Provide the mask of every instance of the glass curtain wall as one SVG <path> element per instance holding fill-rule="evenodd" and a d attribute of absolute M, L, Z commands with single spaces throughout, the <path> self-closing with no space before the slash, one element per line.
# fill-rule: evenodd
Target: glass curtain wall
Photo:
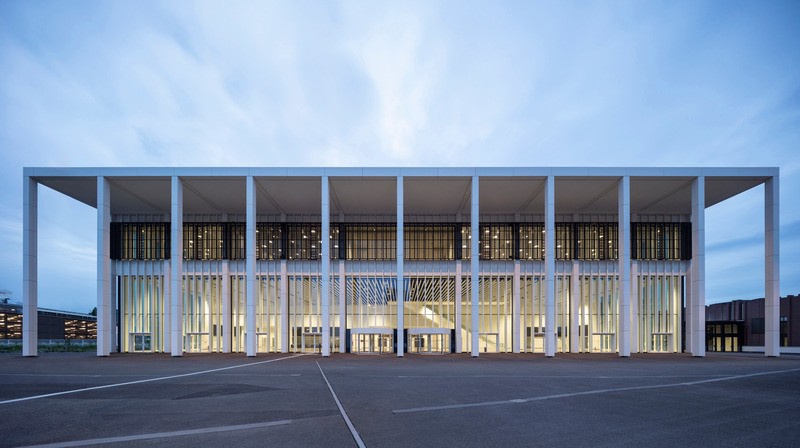
<path fill-rule="evenodd" d="M 362 275 L 356 276 L 347 276 L 346 281 L 346 298 L 347 325 L 348 329 L 377 327 L 382 328 L 396 328 L 397 322 L 396 278 L 378 275 Z"/>
<path fill-rule="evenodd" d="M 544 339 L 546 330 L 546 288 L 545 275 L 522 275 L 520 279 L 520 317 L 521 321 L 520 338 L 523 342 L 520 347 L 522 352 L 545 353 Z M 570 344 L 569 336 L 570 314 L 570 276 L 561 275 L 555 277 L 555 299 L 556 337 L 556 351 L 561 352 L 568 352 Z"/>
<path fill-rule="evenodd" d="M 128 352 L 140 351 L 145 352 L 162 352 L 164 348 L 164 298 L 163 294 L 164 288 L 163 276 L 157 275 L 143 275 L 127 276 L 119 276 L 118 291 L 120 310 L 121 352 Z"/>
<path fill-rule="evenodd" d="M 289 348 L 291 352 L 321 352 L 322 334 L 322 321 L 321 292 L 320 287 L 321 283 L 319 275 L 309 275 L 296 274 L 288 276 L 289 326 Z"/>
<path fill-rule="evenodd" d="M 680 316 L 682 301 L 682 291 L 683 277 L 676 275 L 640 275 L 638 281 L 639 300 L 638 307 L 639 345 L 641 352 L 678 352 L 680 348 L 680 336 L 679 331 L 681 323 Z"/>
<path fill-rule="evenodd" d="M 523 260 L 540 260 L 544 258 L 544 236 L 545 232 L 543 224 L 520 224 L 520 254 L 519 258 Z"/>
<path fill-rule="evenodd" d="M 619 284 L 618 275 L 584 275 L 579 278 L 580 291 L 579 316 L 579 322 L 580 352 L 614 352 L 618 349 L 616 337 L 617 331 Z"/>
<path fill-rule="evenodd" d="M 321 275 L 314 271 L 315 263 L 299 263 L 294 265 L 295 271 L 289 273 L 287 278 L 288 300 L 288 307 L 289 351 L 294 352 L 320 353 L 322 346 L 322 332 L 325 331 L 322 326 Z M 331 351 L 338 350 L 340 342 L 338 323 L 338 290 L 336 278 L 332 276 L 329 285 L 329 293 L 330 303 L 329 312 Z"/>
<path fill-rule="evenodd" d="M 282 333 L 280 302 L 281 280 L 279 272 L 271 272 L 268 268 L 257 277 L 258 291 L 258 295 L 255 308 L 256 318 L 257 352 L 280 352 Z"/>
<path fill-rule="evenodd" d="M 405 328 L 442 328 L 453 329 L 455 318 L 455 279 L 451 276 L 426 276 L 405 278 L 407 294 L 404 303 L 404 322 Z"/>
<path fill-rule="evenodd" d="M 246 277 L 243 275 L 231 275 L 230 281 L 231 293 L 231 348 L 232 352 L 246 352 L 246 340 L 245 336 L 246 328 Z"/>
<path fill-rule="evenodd" d="M 455 246 L 455 225 L 439 224 L 407 224 L 404 228 L 404 255 L 406 260 L 454 260 L 456 255 Z"/>
<path fill-rule="evenodd" d="M 222 280 L 220 276 L 214 275 L 185 275 L 183 281 L 183 321 L 184 351 L 189 352 L 222 352 L 222 331 L 223 320 L 222 315 Z"/>
<path fill-rule="evenodd" d="M 512 321 L 513 275 L 502 273 L 482 275 L 479 280 L 478 306 L 479 314 L 479 327 L 478 332 L 480 353 L 495 353 L 510 352 L 512 348 Z M 472 342 L 471 327 L 471 283 L 469 275 L 462 278 L 462 350 L 466 352 L 471 351 Z"/>

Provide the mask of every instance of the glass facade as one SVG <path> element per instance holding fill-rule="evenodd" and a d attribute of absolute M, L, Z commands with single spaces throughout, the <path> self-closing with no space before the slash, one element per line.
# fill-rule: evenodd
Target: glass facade
<path fill-rule="evenodd" d="M 582 260 L 614 260 L 618 258 L 618 225 L 615 223 L 580 223 L 575 226 L 577 243 L 576 248 L 577 253 L 575 258 Z"/>
<path fill-rule="evenodd" d="M 642 260 L 691 260 L 691 223 L 632 223 L 632 258 Z"/>
<path fill-rule="evenodd" d="M 519 258 L 523 260 L 544 260 L 545 231 L 543 223 L 536 224 L 521 224 L 519 235 Z"/>
<path fill-rule="evenodd" d="M 682 305 L 682 296 L 683 280 L 681 276 L 673 275 L 641 275 L 638 280 L 638 292 L 639 296 L 638 305 L 639 347 L 641 352 L 680 352 L 680 309 Z"/>
<path fill-rule="evenodd" d="M 391 277 L 376 275 L 363 274 L 346 278 L 346 293 L 347 329 L 366 328 L 397 328 L 397 302 L 396 291 L 397 281 L 396 277 Z"/>
<path fill-rule="evenodd" d="M 463 223 L 441 224 L 421 224 L 411 223 L 404 226 L 405 260 L 466 260 L 471 258 L 471 226 Z M 256 233 L 256 259 L 261 260 L 319 260 L 321 248 L 321 225 L 317 223 L 258 223 Z M 545 231 L 543 223 L 480 224 L 480 260 L 543 260 L 545 255 Z M 331 259 L 364 260 L 394 260 L 396 256 L 396 225 L 384 223 L 368 224 L 332 224 L 329 235 Z M 617 223 L 556 223 L 556 260 L 615 260 L 618 256 L 619 232 Z M 183 257 L 189 260 L 243 260 L 246 255 L 246 228 L 244 223 L 185 223 L 184 228 Z M 690 223 L 632 223 L 631 242 L 633 260 L 687 260 L 691 258 Z M 169 258 L 169 223 L 112 223 L 111 258 L 117 260 L 156 260 Z"/>
<path fill-rule="evenodd" d="M 322 334 L 323 330 L 322 319 L 321 287 L 322 283 L 319 275 L 309 274 L 289 275 L 287 279 L 288 299 L 288 312 L 289 352 L 320 353 L 322 348 Z M 336 288 L 333 287 L 336 282 L 331 282 L 329 296 L 333 305 L 329 308 L 331 351 L 338 350 L 340 341 L 338 323 L 338 312 Z"/>
<path fill-rule="evenodd" d="M 500 353 L 512 351 L 512 325 L 513 275 L 497 273 L 497 274 L 482 275 L 479 280 L 478 305 L 478 345 L 480 353 Z M 471 288 L 471 281 L 470 277 L 463 277 L 462 282 L 462 351 L 470 352 L 472 347 Z"/>
<path fill-rule="evenodd" d="M 284 258 L 283 251 L 284 244 L 283 235 L 283 225 L 271 223 L 258 223 L 256 231 L 256 258 L 259 260 L 279 260 Z"/>
<path fill-rule="evenodd" d="M 460 225 L 450 224 L 404 224 L 404 256 L 406 260 L 452 260 L 456 259 L 456 240 L 457 238 L 456 229 L 460 230 Z"/>
<path fill-rule="evenodd" d="M 142 351 L 147 352 L 164 352 L 164 339 L 165 307 L 169 307 L 164 300 L 164 277 L 159 275 L 127 275 L 119 277 L 118 288 L 118 296 L 120 311 L 119 329 L 120 333 L 120 350 L 124 352 Z"/>
<path fill-rule="evenodd" d="M 614 275 L 582 275 L 579 280 L 580 290 L 578 307 L 579 313 L 579 350 L 583 352 L 613 352 L 617 350 L 617 342 L 616 338 L 618 317 L 619 285 L 619 278 Z"/>
<path fill-rule="evenodd" d="M 522 352 L 545 353 L 546 313 L 546 288 L 545 277 L 540 275 L 523 275 L 520 280 L 520 315 L 521 323 L 519 336 L 522 343 L 520 348 Z M 570 314 L 570 276 L 558 275 L 555 279 L 555 312 L 556 326 L 555 330 L 556 342 L 556 351 L 561 352 L 568 352 L 570 348 L 569 332 Z"/>
<path fill-rule="evenodd" d="M 184 351 L 189 352 L 221 352 L 223 339 L 223 322 L 222 279 L 215 275 L 186 275 L 183 281 L 183 323 Z"/>
<path fill-rule="evenodd" d="M 345 245 L 344 258 L 350 260 L 392 260 L 396 258 L 396 248 L 397 244 L 396 237 L 397 228 L 396 225 L 380 224 L 354 224 L 344 226 L 344 235 Z"/>
<path fill-rule="evenodd" d="M 112 223 L 111 232 L 111 258 L 122 260 L 151 260 L 168 259 L 170 254 L 169 238 L 170 232 L 169 223 Z"/>
<path fill-rule="evenodd" d="M 478 295 L 478 346 L 482 353 L 512 352 L 516 339 L 522 352 L 543 353 L 547 326 L 553 327 L 557 352 L 571 351 L 570 338 L 577 336 L 577 347 L 580 352 L 612 352 L 617 350 L 619 280 L 615 274 L 581 274 L 573 292 L 571 275 L 559 274 L 555 277 L 555 323 L 547 324 L 544 276 L 538 263 L 545 258 L 545 231 L 543 223 L 487 223 L 479 226 L 479 255 L 482 261 Z M 320 223 L 261 223 L 256 227 L 256 339 L 258 352 L 320 352 L 323 332 L 319 264 L 322 240 Z M 470 260 L 471 224 L 462 223 L 409 223 L 404 226 L 405 259 L 427 263 L 411 264 L 403 282 L 405 330 L 413 329 L 406 342 L 419 352 L 450 352 L 450 344 L 460 339 L 462 351 L 472 351 L 471 286 L 467 264 L 462 265 L 462 277 L 456 277 L 451 264 L 430 264 L 426 262 Z M 397 255 L 396 225 L 388 223 L 360 224 L 332 223 L 329 236 L 332 259 L 365 262 L 346 275 L 342 290 L 334 267 L 330 284 L 330 348 L 387 352 L 397 343 L 397 281 L 391 263 Z M 183 349 L 188 352 L 220 352 L 228 345 L 233 353 L 246 350 L 246 277 L 239 271 L 225 278 L 219 260 L 244 260 L 246 252 L 246 226 L 242 222 L 184 224 L 183 257 L 203 264 L 188 263 L 183 283 Z M 680 305 L 683 295 L 681 275 L 643 275 L 636 279 L 638 291 L 631 308 L 636 320 L 639 350 L 645 352 L 675 352 L 680 340 Z M 119 285 L 121 350 L 126 351 L 164 351 L 165 342 L 164 278 L 159 275 L 121 275 Z M 593 222 L 557 223 L 555 228 L 556 260 L 616 260 L 618 256 L 618 224 Z M 682 223 L 633 223 L 633 259 L 681 260 L 687 255 L 690 226 Z M 169 223 L 117 223 L 114 227 L 114 255 L 121 260 L 155 260 L 168 258 Z M 520 328 L 514 328 L 514 296 L 519 293 Z M 525 266 L 517 284 L 511 268 L 517 260 Z M 242 267 L 231 262 L 231 271 Z M 344 310 L 344 329 L 339 318 Z M 204 272 L 192 272 L 202 265 Z"/>

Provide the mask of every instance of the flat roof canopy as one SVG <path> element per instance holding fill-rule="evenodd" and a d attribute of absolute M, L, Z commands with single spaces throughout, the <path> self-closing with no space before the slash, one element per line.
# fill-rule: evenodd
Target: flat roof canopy
<path fill-rule="evenodd" d="M 698 176 L 705 176 L 705 197 L 707 208 L 763 183 L 767 178 L 779 175 L 777 168 L 225 168 L 26 168 L 24 173 L 43 185 L 96 208 L 97 176 L 106 176 L 111 184 L 112 214 L 166 214 L 170 212 L 171 176 L 178 175 L 184 180 L 184 212 L 188 214 L 245 214 L 246 176 L 253 175 L 256 181 L 258 214 L 320 214 L 321 176 L 330 176 L 331 215 L 394 215 L 396 211 L 396 175 L 404 178 L 404 211 L 410 215 L 461 215 L 468 221 L 471 207 L 471 182 L 473 174 L 479 176 L 481 214 L 542 214 L 544 210 L 544 188 L 547 175 L 555 176 L 555 214 L 617 214 L 618 180 L 627 174 L 631 180 L 631 212 L 642 214 L 689 214 L 691 206 L 691 181 Z"/>

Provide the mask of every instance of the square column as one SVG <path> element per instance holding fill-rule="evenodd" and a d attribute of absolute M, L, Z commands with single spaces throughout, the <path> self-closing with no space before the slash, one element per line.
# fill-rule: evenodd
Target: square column
<path fill-rule="evenodd" d="M 685 342 L 683 352 L 691 353 L 692 349 L 693 321 L 691 317 L 692 315 L 692 272 L 691 261 L 689 267 L 686 273 L 684 282 L 685 286 L 684 290 L 685 294 L 685 304 L 683 308 L 684 314 L 683 320 L 684 318 L 685 327 L 683 335 Z"/>
<path fill-rule="evenodd" d="M 580 270 L 580 263 L 576 260 L 573 262 L 571 278 L 570 295 L 570 321 L 569 325 L 570 345 L 570 353 L 578 353 L 580 350 L 579 322 L 580 308 L 579 309 L 580 296 L 579 292 L 580 286 L 579 280 Z"/>
<path fill-rule="evenodd" d="M 631 353 L 640 353 L 639 340 L 639 289 L 638 264 L 631 262 L 631 296 L 630 301 L 631 307 Z"/>
<path fill-rule="evenodd" d="M 23 356 L 37 356 L 38 352 L 38 262 L 37 258 L 38 252 L 38 183 L 25 172 L 23 176 Z"/>
<path fill-rule="evenodd" d="M 397 219 L 396 234 L 397 274 L 397 357 L 403 357 L 405 349 L 404 344 L 404 279 L 404 180 L 403 176 L 398 176 L 396 182 L 396 209 Z"/>
<path fill-rule="evenodd" d="M 222 333 L 223 340 L 222 343 L 222 353 L 231 353 L 232 339 L 232 333 L 231 329 L 232 325 L 231 304 L 230 283 L 229 263 L 228 260 L 223 260 L 222 265 Z"/>
<path fill-rule="evenodd" d="M 321 180 L 321 231 L 322 235 L 320 235 L 321 245 L 320 255 L 321 259 L 321 309 L 322 357 L 330 357 L 330 335 L 331 331 L 330 320 L 330 218 L 330 204 L 329 181 L 328 176 L 323 176 Z"/>
<path fill-rule="evenodd" d="M 555 227 L 554 176 L 548 176 L 545 185 L 545 276 L 546 290 L 545 297 L 546 303 L 545 326 L 545 356 L 554 358 L 556 349 L 555 336 Z"/>
<path fill-rule="evenodd" d="M 520 284 L 521 268 L 519 260 L 514 260 L 514 269 L 512 285 L 512 353 L 520 353 L 521 326 L 520 307 Z"/>
<path fill-rule="evenodd" d="M 455 283 L 454 287 L 455 321 L 454 325 L 455 331 L 455 353 L 461 353 L 463 345 L 462 332 L 463 325 L 462 322 L 462 263 L 460 259 L 456 261 Z"/>
<path fill-rule="evenodd" d="M 163 305 L 164 312 L 162 333 L 163 353 L 171 353 L 171 260 L 164 260 L 162 265 L 163 281 L 162 289 L 163 293 L 164 307 Z M 127 334 L 122 334 L 123 339 L 129 337 Z"/>
<path fill-rule="evenodd" d="M 705 223 L 705 180 L 703 175 L 693 179 L 691 186 L 692 192 L 692 211 L 691 215 L 692 227 L 691 294 L 691 342 L 690 351 L 694 357 L 705 357 L 705 351 Z"/>
<path fill-rule="evenodd" d="M 280 260 L 280 273 L 281 277 L 280 284 L 280 320 L 281 344 L 281 353 L 289 353 L 289 337 L 288 286 L 288 273 L 287 260 Z"/>
<path fill-rule="evenodd" d="M 765 185 L 765 311 L 765 356 L 776 357 L 780 355 L 779 323 L 780 311 L 780 277 L 779 273 L 780 261 L 779 214 L 779 178 L 777 175 L 766 180 Z"/>
<path fill-rule="evenodd" d="M 100 175 L 97 179 L 97 356 L 109 356 L 112 344 L 112 321 L 111 284 L 110 235 L 111 218 L 110 207 L 110 189 L 108 179 Z"/>
<path fill-rule="evenodd" d="M 246 181 L 246 257 L 245 261 L 246 281 L 246 309 L 245 350 L 248 357 L 256 357 L 257 349 L 256 318 L 256 288 L 257 286 L 256 277 L 256 193 L 255 180 L 253 176 L 247 176 Z"/>
<path fill-rule="evenodd" d="M 170 273 L 170 305 L 171 352 L 172 356 L 182 356 L 183 352 L 183 238 L 183 189 L 182 180 L 177 176 L 171 176 L 171 244 L 170 261 L 171 266 Z"/>
<path fill-rule="evenodd" d="M 347 319 L 346 310 L 346 279 L 345 260 L 340 259 L 338 263 L 339 271 L 339 281 L 338 283 L 339 295 L 339 353 L 346 353 L 346 317 Z"/>
<path fill-rule="evenodd" d="M 478 176 L 472 176 L 471 206 L 471 292 L 471 351 L 472 357 L 479 357 L 479 276 L 480 256 L 479 243 L 480 239 L 479 214 L 479 180 Z"/>
<path fill-rule="evenodd" d="M 630 305 L 631 289 L 630 269 L 631 261 L 630 245 L 631 237 L 630 210 L 630 176 L 623 176 L 619 182 L 618 191 L 619 195 L 618 206 L 618 223 L 619 227 L 618 238 L 619 285 L 620 291 L 618 322 L 618 348 L 620 357 L 630 357 L 631 336 L 630 332 L 631 320 L 631 309 Z"/>

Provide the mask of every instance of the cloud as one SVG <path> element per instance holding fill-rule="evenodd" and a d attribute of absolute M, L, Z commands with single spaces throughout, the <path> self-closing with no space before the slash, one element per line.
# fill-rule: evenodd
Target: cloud
<path fill-rule="evenodd" d="M 1 248 L 11 254 L 0 263 L 0 286 L 21 291 L 20 235 L 22 166 L 342 166 L 453 166 L 619 166 L 781 166 L 784 292 L 798 292 L 796 243 L 800 210 L 792 200 L 800 194 L 800 50 L 799 9 L 796 3 L 738 4 L 722 9 L 710 3 L 486 3 L 409 2 L 375 5 L 362 2 L 297 3 L 263 2 L 126 3 L 88 2 L 70 4 L 0 1 L 0 166 Z M 759 188 L 707 210 L 709 297 L 726 297 L 759 290 L 763 262 L 758 242 L 763 229 L 763 194 Z M 94 272 L 87 260 L 95 243 L 93 232 L 66 233 L 49 221 L 93 228 L 94 211 L 56 195 L 43 194 L 48 206 L 42 209 L 43 246 L 68 255 L 42 267 L 41 278 L 70 287 L 69 300 L 94 300 Z M 81 263 L 68 263 L 69 253 Z"/>

